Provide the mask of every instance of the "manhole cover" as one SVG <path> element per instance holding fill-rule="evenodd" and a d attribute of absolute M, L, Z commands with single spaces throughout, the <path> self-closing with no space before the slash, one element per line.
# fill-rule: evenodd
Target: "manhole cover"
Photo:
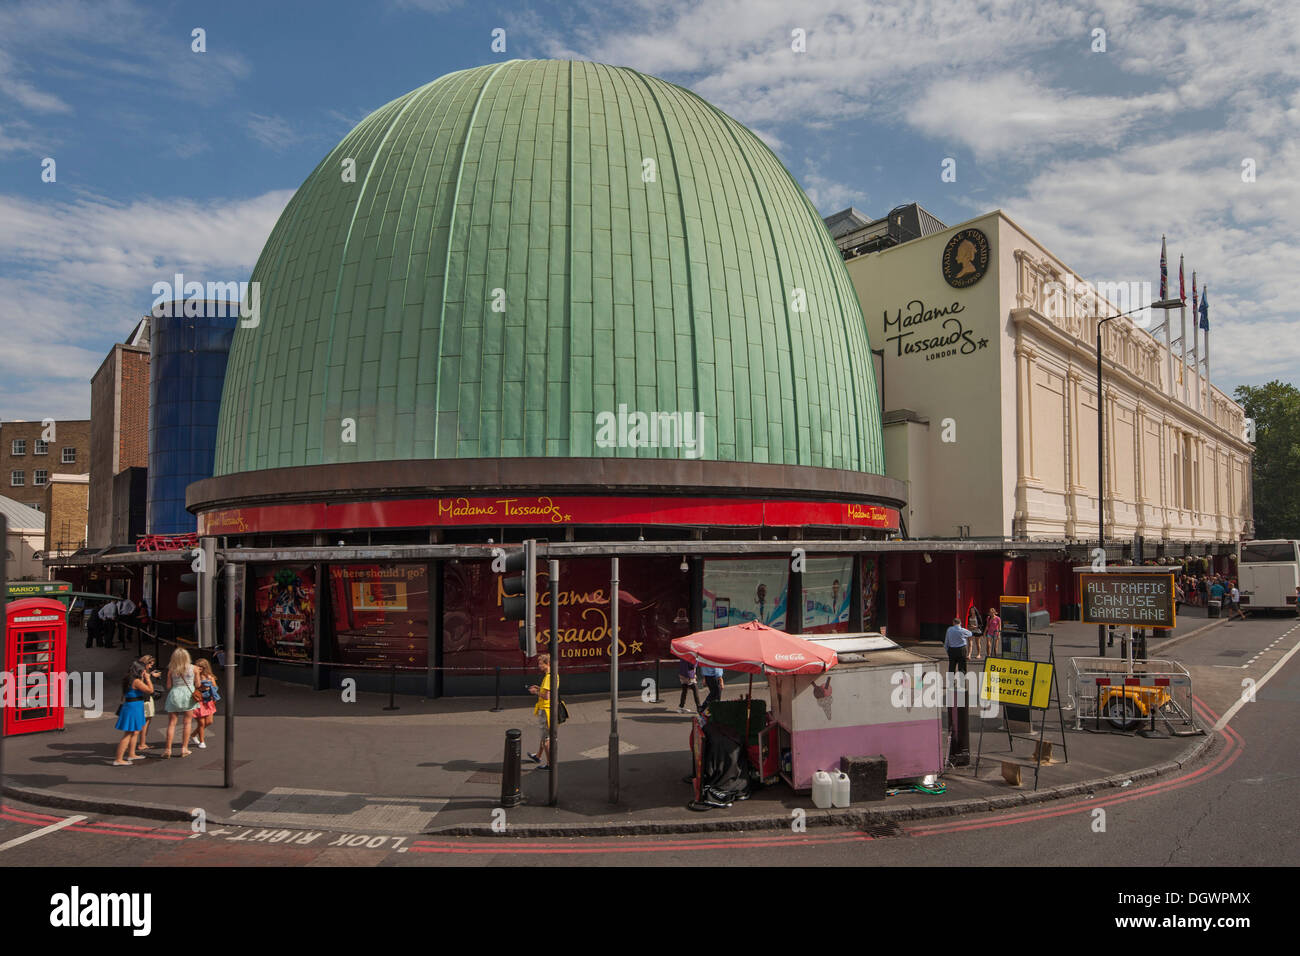
<path fill-rule="evenodd" d="M 882 824 L 876 824 L 863 827 L 862 831 L 871 836 L 877 838 L 892 837 L 900 835 L 900 829 L 898 825 L 894 823 L 884 823 Z"/>
<path fill-rule="evenodd" d="M 1245 657 L 1247 650 L 1224 650 L 1217 655 L 1223 657 L 1236 658 Z"/>

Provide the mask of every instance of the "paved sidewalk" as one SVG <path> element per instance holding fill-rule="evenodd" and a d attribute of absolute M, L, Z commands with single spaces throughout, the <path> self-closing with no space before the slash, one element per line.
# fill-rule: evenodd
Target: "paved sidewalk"
<path fill-rule="evenodd" d="M 178 819 L 201 807 L 210 823 L 375 833 L 490 833 L 500 789 L 505 730 L 523 729 L 525 751 L 537 749 L 535 724 L 525 699 L 511 698 L 498 714 L 486 698 L 398 698 L 399 710 L 385 713 L 386 695 L 360 693 L 356 703 L 343 703 L 338 693 L 262 679 L 263 698 L 251 699 L 252 679 L 242 679 L 233 696 L 237 708 L 236 787 L 223 789 L 224 703 L 204 749 L 185 759 L 152 757 L 131 767 L 110 766 L 118 734 L 112 729 L 121 673 L 132 653 L 121 650 L 83 649 L 75 631 L 69 650 L 69 669 L 106 671 L 104 714 L 95 720 L 69 711 L 66 731 L 7 738 L 5 749 L 6 792 L 23 800 L 90 811 Z M 506 812 L 512 834 L 678 832 L 789 827 L 794 809 L 806 810 L 808 824 L 883 824 L 902 819 L 980 811 L 1116 786 L 1173 771 L 1196 759 L 1213 742 L 1206 736 L 1149 738 L 1107 733 L 1067 732 L 1068 762 L 1045 765 L 1035 794 L 1032 768 L 1019 789 L 1003 781 L 994 751 L 1005 752 L 1008 738 L 987 720 L 979 777 L 971 766 L 947 771 L 942 796 L 910 792 L 840 810 L 816 810 L 808 794 L 796 794 L 782 783 L 728 809 L 689 811 L 689 717 L 676 714 L 677 690 L 657 704 L 628 693 L 620 699 L 621 802 L 607 802 L 608 696 L 566 699 L 572 714 L 560 736 L 559 807 L 546 806 L 548 773 L 524 768 L 524 805 Z M 1096 654 L 1095 626 L 1064 622 L 1053 625 L 1057 659 Z M 1183 636 L 1212 623 L 1184 614 L 1177 631 Z M 167 724 L 165 715 L 151 727 L 150 743 L 160 747 Z M 1034 657 L 1045 658 L 1047 638 L 1035 638 Z M 972 712 L 972 751 L 978 742 L 980 718 Z M 942 647 L 922 644 L 914 649 L 941 658 Z M 729 683 L 727 698 L 739 696 L 744 684 Z"/>

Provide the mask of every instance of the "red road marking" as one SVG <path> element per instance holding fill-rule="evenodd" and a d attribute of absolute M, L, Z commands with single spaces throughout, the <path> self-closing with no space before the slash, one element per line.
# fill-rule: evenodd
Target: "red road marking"
<path fill-rule="evenodd" d="M 0 804 L 0 813 L 20 815 L 27 817 L 33 820 L 39 820 L 45 823 L 57 821 L 64 818 L 59 816 L 36 813 L 24 810 L 6 805 Z"/>
<path fill-rule="evenodd" d="M 168 841 L 175 841 L 188 839 L 183 836 L 172 836 L 159 833 L 126 833 L 104 830 L 93 824 L 88 826 L 71 825 L 63 829 L 67 831 L 90 833 L 101 835 L 128 836 L 136 838 L 143 838 Z"/>
<path fill-rule="evenodd" d="M 877 839 L 865 834 L 852 834 L 821 837 L 772 840 L 754 839 L 706 840 L 690 842 L 676 841 L 657 844 L 606 844 L 598 846 L 572 846 L 548 844 L 536 844 L 508 839 L 486 844 L 451 844 L 440 846 L 412 845 L 410 852 L 466 854 L 581 854 L 631 852 L 670 852 L 692 850 L 763 848 L 775 846 L 812 846 L 836 843 L 866 842 Z"/>
<path fill-rule="evenodd" d="M 1108 807 L 1153 795 L 1179 789 L 1197 782 L 1202 775 L 1207 779 L 1226 770 L 1236 761 L 1245 745 L 1244 738 L 1225 725 L 1226 747 L 1205 766 L 1178 777 L 1137 788 L 1133 792 L 1102 799 L 1083 798 L 1065 806 L 1048 807 L 975 823 L 940 823 L 906 828 L 905 835 L 923 836 L 1009 825 L 1056 817 L 1096 807 Z M 1194 698 L 1194 703 L 1209 714 L 1215 713 L 1198 698 Z"/>

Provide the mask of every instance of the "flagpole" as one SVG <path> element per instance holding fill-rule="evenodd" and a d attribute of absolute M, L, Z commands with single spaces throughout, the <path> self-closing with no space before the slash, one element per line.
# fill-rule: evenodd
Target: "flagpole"
<path fill-rule="evenodd" d="M 1202 410 L 1201 399 L 1201 384 L 1200 373 L 1199 344 L 1200 340 L 1197 317 L 1193 314 L 1193 338 L 1192 342 L 1193 348 L 1193 362 L 1192 367 L 1195 384 L 1195 411 L 1200 414 Z"/>
<path fill-rule="evenodd" d="M 1204 357 L 1205 377 L 1207 400 L 1207 405 L 1210 392 L 1210 371 L 1209 331 L 1208 327 L 1204 329 L 1205 342 Z M 1204 304 L 1204 298 L 1208 290 L 1208 283 L 1202 291 L 1202 300 Z M 1208 326 L 1208 306 L 1204 306 L 1206 316 Z M 1200 324 L 1198 319 L 1198 329 Z"/>
<path fill-rule="evenodd" d="M 1180 303 L 1180 317 L 1181 333 L 1179 342 L 1180 352 L 1180 374 L 1181 380 L 1180 397 L 1183 404 L 1189 405 L 1188 396 L 1189 391 L 1188 384 L 1187 364 L 1186 319 L 1186 310 L 1185 303 Z"/>
<path fill-rule="evenodd" d="M 1164 308 L 1164 317 L 1162 325 L 1164 333 L 1166 360 L 1166 382 L 1168 395 L 1172 398 L 1174 394 L 1173 359 L 1173 346 L 1169 310 Z"/>

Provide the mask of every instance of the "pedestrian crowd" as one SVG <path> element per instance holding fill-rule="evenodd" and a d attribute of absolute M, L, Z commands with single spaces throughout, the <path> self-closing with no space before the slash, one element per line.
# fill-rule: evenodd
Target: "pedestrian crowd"
<path fill-rule="evenodd" d="M 127 632 L 125 628 L 119 628 L 118 624 L 137 626 L 148 621 L 148 609 L 139 607 L 130 597 L 129 593 L 119 599 L 103 602 L 98 608 L 87 607 L 84 614 L 87 635 L 85 647 L 111 648 L 120 634 L 122 648 L 127 647 Z"/>
<path fill-rule="evenodd" d="M 113 766 L 125 766 L 146 757 L 145 751 L 158 749 L 147 744 L 147 735 L 159 699 L 168 717 L 162 758 L 172 758 L 177 723 L 183 723 L 181 757 L 191 756 L 193 747 L 206 750 L 206 730 L 212 724 L 220 696 L 216 674 L 209 661 L 203 658 L 193 663 L 185 648 L 177 648 L 169 659 L 165 683 L 153 656 L 146 654 L 131 663 L 122 680 L 123 696 L 114 729 L 122 733 L 113 762 Z"/>
<path fill-rule="evenodd" d="M 1244 620 L 1245 615 L 1240 606 L 1240 591 L 1237 580 L 1229 576 L 1214 573 L 1200 574 L 1184 571 L 1175 578 L 1175 598 L 1178 609 L 1184 604 L 1195 607 L 1210 607 L 1212 602 L 1217 602 L 1224 615 L 1230 617 L 1234 615 Z"/>

